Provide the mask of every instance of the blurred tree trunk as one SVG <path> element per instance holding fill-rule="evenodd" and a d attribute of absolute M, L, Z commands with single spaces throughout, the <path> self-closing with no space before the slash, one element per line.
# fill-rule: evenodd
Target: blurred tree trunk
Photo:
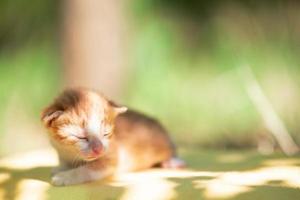
<path fill-rule="evenodd" d="M 80 86 L 98 89 L 108 96 L 113 97 L 120 95 L 124 71 L 123 50 L 123 45 L 124 29 L 123 25 L 124 19 L 123 0 L 65 0 L 63 7 L 63 15 L 64 19 L 63 28 L 63 56 L 64 74 L 65 86 Z"/>

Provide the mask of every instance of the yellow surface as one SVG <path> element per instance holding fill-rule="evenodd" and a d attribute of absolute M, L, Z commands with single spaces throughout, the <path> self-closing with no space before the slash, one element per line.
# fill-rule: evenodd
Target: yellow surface
<path fill-rule="evenodd" d="M 204 152 L 198 153 L 193 150 L 184 151 L 183 156 L 187 161 L 193 170 L 171 170 L 155 169 L 142 172 L 123 174 L 110 181 L 100 181 L 92 183 L 73 186 L 61 187 L 54 187 L 49 183 L 51 168 L 57 164 L 57 157 L 54 151 L 50 149 L 46 149 L 11 156 L 0 159 L 0 199 L 32 200 L 53 199 L 105 199 L 110 200 L 114 199 L 129 200 L 201 199 L 295 199 L 300 199 L 300 160 L 298 157 L 288 158 L 281 155 L 264 157 L 251 153 L 213 152 Z"/>

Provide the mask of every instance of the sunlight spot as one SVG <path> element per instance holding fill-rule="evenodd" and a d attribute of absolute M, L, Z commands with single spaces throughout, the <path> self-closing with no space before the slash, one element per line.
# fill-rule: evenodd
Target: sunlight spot
<path fill-rule="evenodd" d="M 155 179 L 178 178 L 182 178 L 203 177 L 215 177 L 221 174 L 222 174 L 222 172 L 218 172 L 200 171 L 187 170 L 157 169 L 150 169 L 150 170 L 128 173 L 121 173 L 117 175 L 116 176 L 114 180 L 116 180 L 110 185 L 118 186 L 122 186 L 127 185 L 131 183 L 138 182 L 141 180 Z"/>
<path fill-rule="evenodd" d="M 54 166 L 58 164 L 58 159 L 56 154 L 54 150 L 52 149 L 41 149 L 43 150 L 39 150 L 26 153 L 22 154 L 12 155 L 4 158 L 0 160 L 0 165 L 1 167 L 5 167 L 13 169 L 29 169 L 37 166 L 41 167 L 42 166 Z"/>
<path fill-rule="evenodd" d="M 222 163 L 232 163 L 241 162 L 245 160 L 245 156 L 244 156 L 241 154 L 236 153 L 232 153 L 230 154 L 222 155 L 217 158 L 217 162 L 218 161 Z"/>
<path fill-rule="evenodd" d="M 173 198 L 177 195 L 174 189 L 175 188 L 177 184 L 174 183 L 165 179 L 153 178 L 147 178 L 149 179 L 140 180 L 130 184 L 126 187 L 127 189 L 123 195 L 120 199 L 123 200 L 154 200 L 152 199 L 159 200 L 165 200 Z"/>
<path fill-rule="evenodd" d="M 166 179 L 171 178 L 180 178 L 203 177 L 215 177 L 221 173 L 215 172 L 206 172 L 187 170 L 181 170 L 159 169 L 153 169 L 141 172 L 127 173 L 120 174 L 116 176 L 115 181 L 110 185 L 125 187 L 126 191 L 121 199 L 124 200 L 138 200 L 142 199 L 147 200 L 147 199 L 152 200 L 154 199 L 161 200 L 171 199 L 176 197 L 176 192 L 175 188 L 177 184 Z"/>
<path fill-rule="evenodd" d="M 17 186 L 17 195 L 16 200 L 41 200 L 46 199 L 46 192 L 47 190 L 50 186 L 50 184 L 46 183 L 45 182 L 31 179 L 27 179 L 19 182 Z"/>
<path fill-rule="evenodd" d="M 204 195 L 209 198 L 231 197 L 244 192 L 251 190 L 251 186 L 267 185 L 273 181 L 281 181 L 283 186 L 298 188 L 300 187 L 300 167 L 290 166 L 278 166 L 274 167 L 266 167 L 255 170 L 242 172 L 226 172 L 215 178 L 210 180 L 198 180 L 194 181 L 195 187 L 198 188 L 204 189 Z"/>
<path fill-rule="evenodd" d="M 5 190 L 1 188 L 0 189 L 0 199 L 4 199 L 5 194 Z"/>
<path fill-rule="evenodd" d="M 0 184 L 6 181 L 10 178 L 10 174 L 6 173 L 0 173 Z M 0 197 L 0 199 L 1 199 L 1 198 Z"/>
<path fill-rule="evenodd" d="M 225 182 L 222 180 L 217 179 L 212 181 L 207 180 L 201 181 L 203 180 L 196 181 L 194 182 L 196 186 L 196 188 L 205 188 L 204 194 L 203 195 L 208 198 L 229 198 L 234 196 L 237 194 L 250 191 L 252 189 L 251 188 L 246 186 L 232 185 Z"/>
<path fill-rule="evenodd" d="M 277 159 L 267 160 L 263 162 L 264 165 L 273 166 L 278 166 L 293 165 L 300 165 L 300 161 L 299 159 L 295 159 L 290 158 L 286 159 Z"/>

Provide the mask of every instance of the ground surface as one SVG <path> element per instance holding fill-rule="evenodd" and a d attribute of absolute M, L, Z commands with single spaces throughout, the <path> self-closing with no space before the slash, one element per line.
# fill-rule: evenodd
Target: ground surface
<path fill-rule="evenodd" d="M 285 199 L 292 200 L 300 199 L 300 156 L 288 157 L 278 154 L 270 156 L 261 156 L 254 152 L 244 151 L 225 152 L 219 151 L 185 150 L 181 151 L 182 156 L 187 162 L 191 169 L 178 171 L 166 170 L 153 170 L 145 172 L 126 174 L 118 177 L 113 181 L 105 181 L 75 186 L 63 187 L 54 187 L 49 184 L 51 167 L 57 164 L 57 159 L 55 154 L 52 150 L 46 149 L 37 151 L 21 154 L 0 159 L 0 199 L 15 199 L 22 200 L 26 199 L 31 200 L 51 199 L 55 200 L 64 199 L 80 200 L 89 199 L 113 200 L 114 199 L 131 200 L 182 199 L 192 200 L 199 199 L 218 199 L 251 200 L 255 199 L 260 200 L 281 200 Z"/>

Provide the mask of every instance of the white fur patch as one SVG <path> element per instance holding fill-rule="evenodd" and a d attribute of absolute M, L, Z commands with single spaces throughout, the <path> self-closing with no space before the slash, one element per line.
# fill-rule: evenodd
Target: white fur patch
<path fill-rule="evenodd" d="M 108 150 L 109 144 L 109 139 L 105 138 L 104 137 L 101 141 L 103 145 L 105 150 Z"/>
<path fill-rule="evenodd" d="M 93 134 L 97 136 L 99 136 L 101 129 L 101 121 L 100 112 L 97 106 L 93 106 L 91 109 L 91 112 L 87 122 L 87 127 L 86 127 L 89 134 Z"/>
<path fill-rule="evenodd" d="M 82 129 L 80 126 L 74 125 L 66 125 L 62 127 L 61 126 L 60 130 L 64 135 L 68 135 L 68 136 L 72 135 L 76 135 L 80 136 L 81 135 L 83 130 Z"/>
<path fill-rule="evenodd" d="M 89 149 L 89 143 L 85 141 L 81 141 L 81 140 L 76 144 L 79 145 L 80 149 L 85 150 L 85 151 Z"/>
<path fill-rule="evenodd" d="M 131 171 L 133 166 L 133 162 L 132 158 L 129 153 L 125 148 L 121 147 L 119 148 L 118 149 L 118 165 L 117 172 L 119 173 Z"/>
<path fill-rule="evenodd" d="M 102 170 L 93 170 L 88 168 L 88 166 L 82 166 L 77 168 L 68 170 L 66 171 L 60 172 L 56 174 L 52 177 L 52 184 L 56 185 L 57 186 L 78 184 L 95 180 L 98 180 L 108 176 L 112 174 L 113 172 L 112 168 L 106 168 Z"/>

